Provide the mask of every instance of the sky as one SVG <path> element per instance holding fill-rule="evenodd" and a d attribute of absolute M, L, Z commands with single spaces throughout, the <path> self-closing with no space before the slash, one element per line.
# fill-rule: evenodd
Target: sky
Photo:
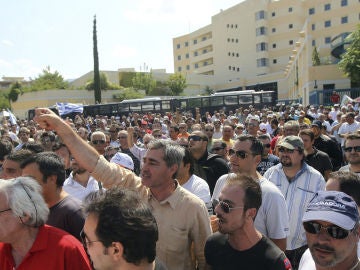
<path fill-rule="evenodd" d="M 187 34 L 211 23 L 211 16 L 216 15 L 221 9 L 226 10 L 244 0 L 77 0 L 50 1 L 46 0 L 15 0 L 13 1 L 2 1 L 0 21 L 0 81 L 3 76 L 10 77 L 23 77 L 27 80 L 37 78 L 49 65 L 51 73 L 57 71 L 66 79 L 75 79 L 93 70 L 93 19 L 95 14 L 97 21 L 97 35 L 100 70 L 108 70 L 115 71 L 121 68 L 133 68 L 137 71 L 142 71 L 146 69 L 164 69 L 168 72 L 173 72 L 173 38 Z"/>

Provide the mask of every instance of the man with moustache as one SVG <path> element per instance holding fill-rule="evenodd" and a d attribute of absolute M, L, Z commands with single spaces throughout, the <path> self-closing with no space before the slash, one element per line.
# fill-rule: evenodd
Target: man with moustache
<path fill-rule="evenodd" d="M 290 223 L 290 234 L 287 240 L 286 254 L 295 270 L 297 269 L 300 260 L 303 253 L 307 248 L 304 228 L 301 225 L 306 206 L 312 198 L 314 193 L 325 189 L 325 181 L 323 176 L 314 168 L 306 164 L 304 153 L 304 144 L 301 138 L 297 136 L 292 135 L 284 138 L 279 142 L 278 147 L 279 156 L 280 160 L 280 164 L 272 167 L 265 172 L 264 177 L 275 184 L 280 190 L 284 196 L 287 203 Z"/>
<path fill-rule="evenodd" d="M 243 173 L 250 176 L 261 185 L 262 197 L 262 204 L 258 210 L 254 223 L 256 229 L 269 238 L 282 250 L 286 250 L 286 238 L 289 233 L 289 220 L 286 203 L 284 197 L 277 187 L 266 179 L 256 170 L 261 158 L 263 151 L 263 145 L 260 140 L 250 135 L 241 135 L 236 140 L 232 149 L 229 150 L 230 155 L 230 170 L 232 174 L 227 174 L 220 177 L 216 183 L 212 199 L 217 200 L 222 189 L 230 176 L 234 173 Z"/>
<path fill-rule="evenodd" d="M 275 270 L 280 269 L 292 269 L 289 261 L 281 250 L 271 241 L 267 237 L 263 235 L 255 228 L 254 221 L 262 201 L 261 189 L 259 183 L 250 177 L 244 174 L 233 174 L 229 178 L 221 192 L 215 208 L 215 212 L 218 218 L 219 230 L 207 239 L 205 247 L 205 256 L 208 270 L 214 270 L 225 269 L 229 270 L 242 269 L 247 269 L 266 270 L 271 269 Z"/>

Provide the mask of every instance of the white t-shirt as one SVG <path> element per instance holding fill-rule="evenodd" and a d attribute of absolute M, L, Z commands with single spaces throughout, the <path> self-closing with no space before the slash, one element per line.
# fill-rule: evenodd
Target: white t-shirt
<path fill-rule="evenodd" d="M 183 184 L 182 187 L 192 193 L 198 197 L 202 200 L 203 200 L 208 210 L 208 211 L 212 211 L 212 208 L 210 191 L 208 183 L 202 178 L 199 177 L 193 174 L 186 183 Z"/>

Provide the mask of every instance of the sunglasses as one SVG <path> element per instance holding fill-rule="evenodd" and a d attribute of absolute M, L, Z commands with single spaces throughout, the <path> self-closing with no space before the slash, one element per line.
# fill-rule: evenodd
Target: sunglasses
<path fill-rule="evenodd" d="M 353 147 L 345 147 L 343 148 L 345 152 L 352 152 L 353 149 L 355 152 L 360 152 L 360 146 L 355 146 Z"/>
<path fill-rule="evenodd" d="M 237 157 L 243 159 L 248 158 L 246 157 L 250 154 L 245 151 L 241 150 L 236 151 L 232 149 L 229 149 L 229 156 L 233 156 L 235 153 Z"/>
<path fill-rule="evenodd" d="M 215 130 L 211 129 L 205 129 L 206 132 L 213 132 Z"/>
<path fill-rule="evenodd" d="M 95 145 L 101 144 L 105 144 L 105 141 L 103 140 L 96 140 L 92 141 L 92 144 Z"/>
<path fill-rule="evenodd" d="M 327 233 L 329 235 L 333 238 L 336 239 L 343 239 L 347 237 L 352 230 L 349 231 L 342 228 L 338 226 L 334 225 L 328 226 L 324 226 L 318 223 L 309 221 L 311 222 L 304 222 L 303 225 L 305 231 L 311 234 L 319 234 L 322 229 L 324 229 Z"/>
<path fill-rule="evenodd" d="M 204 139 L 200 136 L 196 135 L 193 135 L 188 137 L 188 141 L 192 140 L 195 141 L 200 141 Z"/>
<path fill-rule="evenodd" d="M 215 147 L 210 150 L 212 151 L 217 151 L 222 150 L 225 148 L 221 147 Z"/>
<path fill-rule="evenodd" d="M 212 200 L 213 209 L 215 209 L 218 205 L 221 208 L 224 213 L 229 213 L 232 211 L 230 210 L 244 208 L 244 206 L 232 207 L 229 206 L 229 204 L 223 201 L 215 199 Z"/>
<path fill-rule="evenodd" d="M 294 153 L 295 149 L 289 149 L 281 147 L 277 150 L 281 153 L 285 153 L 290 154 Z"/>
<path fill-rule="evenodd" d="M 268 143 L 269 144 L 264 144 L 262 145 L 266 148 L 270 148 L 271 145 Z"/>

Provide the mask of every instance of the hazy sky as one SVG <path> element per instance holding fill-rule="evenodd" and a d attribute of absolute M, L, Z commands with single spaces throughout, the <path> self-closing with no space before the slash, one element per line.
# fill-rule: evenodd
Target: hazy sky
<path fill-rule="evenodd" d="M 77 78 L 93 69 L 93 45 L 92 41 L 93 17 L 96 13 L 100 70 L 116 70 L 120 68 L 134 67 L 138 72 L 145 64 L 150 68 L 164 68 L 169 72 L 173 72 L 172 38 L 189 33 L 211 23 L 211 16 L 219 13 L 220 9 L 226 9 L 243 1 L 241 0 L 95 0 L 70 0 L 55 1 L 33 0 L 2 1 L 0 21 L 0 79 L 4 76 L 16 76 L 35 79 L 49 65 L 52 72 L 57 71 L 66 79 Z"/>

